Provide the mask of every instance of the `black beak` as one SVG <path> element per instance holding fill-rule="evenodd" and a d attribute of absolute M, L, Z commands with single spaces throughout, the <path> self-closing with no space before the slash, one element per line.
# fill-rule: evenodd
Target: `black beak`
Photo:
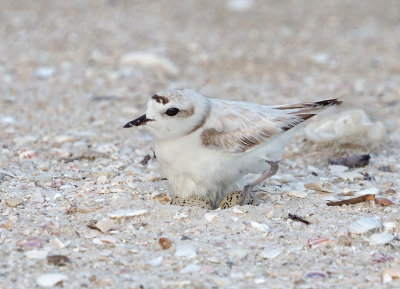
<path fill-rule="evenodd" d="M 146 116 L 146 114 L 143 115 L 136 119 L 131 121 L 124 125 L 124 128 L 129 128 L 135 126 L 139 126 L 144 124 L 148 122 L 148 121 L 152 121 L 151 119 L 147 119 Z"/>

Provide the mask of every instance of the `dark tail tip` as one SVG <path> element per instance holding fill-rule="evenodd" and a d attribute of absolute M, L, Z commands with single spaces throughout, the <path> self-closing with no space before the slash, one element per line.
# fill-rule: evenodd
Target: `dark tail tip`
<path fill-rule="evenodd" d="M 325 100 L 316 102 L 314 103 L 320 106 L 327 106 L 336 105 L 340 105 L 344 102 L 338 99 L 328 99 L 330 100 Z"/>

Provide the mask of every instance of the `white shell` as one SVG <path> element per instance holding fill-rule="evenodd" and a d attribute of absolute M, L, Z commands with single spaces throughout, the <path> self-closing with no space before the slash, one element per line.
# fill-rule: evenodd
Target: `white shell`
<path fill-rule="evenodd" d="M 371 243 L 378 245 L 383 244 L 385 244 L 393 240 L 395 236 L 389 233 L 383 232 L 382 233 L 378 233 L 371 235 L 369 239 Z"/>
<path fill-rule="evenodd" d="M 158 256 L 160 257 L 157 257 L 146 262 L 148 264 L 154 267 L 156 267 L 160 266 L 163 260 L 163 256 Z"/>
<path fill-rule="evenodd" d="M 217 217 L 217 214 L 210 213 L 206 213 L 204 216 L 207 221 L 210 222 L 216 217 Z"/>
<path fill-rule="evenodd" d="M 139 216 L 144 214 L 148 212 L 146 209 L 136 210 L 125 209 L 121 209 L 114 212 L 108 214 L 109 217 L 112 218 L 121 218 L 126 217 Z"/>
<path fill-rule="evenodd" d="M 315 182 L 311 183 L 308 183 L 303 186 L 308 189 L 314 190 L 317 192 L 329 193 L 333 193 L 334 192 L 332 183 L 327 182 Z"/>
<path fill-rule="evenodd" d="M 374 229 L 377 229 L 382 227 L 381 222 L 375 218 L 361 218 L 349 225 L 349 232 L 351 233 L 358 234 L 362 234 Z"/>
<path fill-rule="evenodd" d="M 256 229 L 263 232 L 268 232 L 269 228 L 269 226 L 265 224 L 263 224 L 253 221 L 251 221 L 251 226 Z"/>
<path fill-rule="evenodd" d="M 344 111 L 338 114 L 333 114 L 322 119 L 317 122 L 312 122 L 307 125 L 305 129 L 306 138 L 317 143 L 321 143 L 334 141 L 341 143 L 347 143 L 352 142 L 364 144 L 366 140 L 377 142 L 385 141 L 387 137 L 383 123 L 379 122 L 372 123 L 364 111 L 360 109 Z M 354 138 L 349 138 L 354 135 Z"/>
<path fill-rule="evenodd" d="M 261 254 L 261 256 L 265 259 L 271 259 L 275 258 L 280 255 L 283 251 L 283 248 L 281 247 L 272 247 L 264 250 Z"/>
<path fill-rule="evenodd" d="M 184 244 L 180 244 L 182 245 L 177 245 L 174 256 L 177 257 L 184 257 L 188 259 L 191 259 L 196 257 L 197 255 L 196 250 L 193 246 Z"/>
<path fill-rule="evenodd" d="M 39 276 L 36 280 L 36 282 L 39 286 L 47 288 L 53 287 L 61 282 L 68 280 L 68 278 L 66 275 L 59 273 L 51 273 L 49 274 L 44 274 Z"/>
<path fill-rule="evenodd" d="M 396 227 L 396 223 L 391 221 L 387 221 L 389 222 L 384 222 L 383 225 L 384 230 L 387 231 L 393 231 Z"/>
<path fill-rule="evenodd" d="M 373 194 L 378 195 L 379 193 L 379 189 L 375 187 L 371 187 L 373 188 L 369 188 L 361 190 L 357 192 L 355 192 L 355 195 L 360 196 L 368 194 Z"/>
<path fill-rule="evenodd" d="M 308 194 L 306 193 L 307 192 L 294 190 L 292 191 L 287 192 L 287 195 L 299 198 L 306 198 Z"/>
<path fill-rule="evenodd" d="M 128 66 L 139 66 L 145 68 L 157 70 L 172 75 L 177 75 L 179 72 L 179 68 L 169 59 L 163 56 L 148 52 L 131 52 L 124 55 L 120 58 L 120 64 Z"/>

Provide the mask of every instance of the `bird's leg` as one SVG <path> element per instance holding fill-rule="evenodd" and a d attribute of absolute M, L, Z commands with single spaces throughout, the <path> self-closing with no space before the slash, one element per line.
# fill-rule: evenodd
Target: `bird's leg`
<path fill-rule="evenodd" d="M 277 162 L 267 160 L 266 162 L 270 165 L 270 169 L 257 179 L 251 183 L 244 186 L 244 187 L 241 193 L 240 201 L 240 205 L 244 205 L 248 204 L 252 196 L 252 189 L 259 184 L 268 178 L 276 174 L 278 170 L 279 167 Z"/>

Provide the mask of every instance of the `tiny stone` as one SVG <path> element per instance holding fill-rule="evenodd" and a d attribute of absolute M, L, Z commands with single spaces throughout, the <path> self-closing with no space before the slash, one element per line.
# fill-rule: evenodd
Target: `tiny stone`
<path fill-rule="evenodd" d="M 159 243 L 162 249 L 165 250 L 170 248 L 171 246 L 171 241 L 167 238 L 160 238 L 159 241 Z"/>
<path fill-rule="evenodd" d="M 70 261 L 68 257 L 61 255 L 54 255 L 50 256 L 47 256 L 47 262 L 52 265 L 59 266 L 63 266 L 67 265 Z"/>

